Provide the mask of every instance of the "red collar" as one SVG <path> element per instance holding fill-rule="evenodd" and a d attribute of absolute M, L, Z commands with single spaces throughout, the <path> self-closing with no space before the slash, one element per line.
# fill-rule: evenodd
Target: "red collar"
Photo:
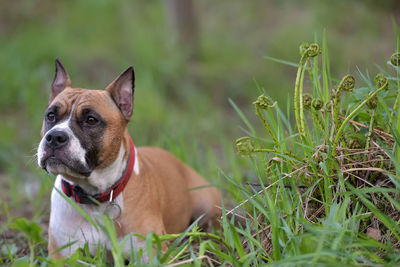
<path fill-rule="evenodd" d="M 64 179 L 61 180 L 62 190 L 67 197 L 73 197 L 77 203 L 86 204 L 97 204 L 93 199 L 101 203 L 108 201 L 112 201 L 114 199 L 122 192 L 126 185 L 132 173 L 135 160 L 135 151 L 134 144 L 131 138 L 129 138 L 130 142 L 130 153 L 127 167 L 123 176 L 113 185 L 109 189 L 104 192 L 93 195 L 87 194 L 80 186 L 71 184 Z"/>

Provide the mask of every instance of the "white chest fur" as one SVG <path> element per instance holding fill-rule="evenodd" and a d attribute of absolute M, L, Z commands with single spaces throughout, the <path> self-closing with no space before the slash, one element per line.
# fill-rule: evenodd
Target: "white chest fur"
<path fill-rule="evenodd" d="M 54 240 L 59 248 L 60 247 L 70 243 L 74 243 L 72 245 L 61 251 L 62 256 L 69 256 L 76 251 L 77 248 L 82 247 L 86 243 L 88 243 L 91 253 L 95 253 L 95 251 L 99 245 L 109 248 L 109 243 L 108 239 L 102 231 L 94 226 L 89 222 L 72 206 L 64 199 L 56 189 L 53 189 L 51 197 L 51 204 L 50 227 Z M 94 221 L 99 220 L 99 214 L 105 214 L 110 204 L 106 202 L 96 206 L 97 205 L 78 204 Z M 121 194 L 113 200 L 123 209 L 123 196 Z M 61 177 L 58 176 L 55 183 L 55 187 L 62 193 L 61 184 Z"/>
<path fill-rule="evenodd" d="M 106 236 L 101 229 L 94 226 L 88 221 L 71 205 L 61 196 L 62 192 L 61 183 L 62 177 L 58 175 L 55 182 L 51 197 L 51 210 L 49 227 L 53 238 L 59 248 L 70 243 L 71 245 L 60 251 L 61 255 L 67 257 L 73 254 L 78 248 L 83 247 L 85 243 L 88 243 L 91 254 L 94 254 L 99 245 L 110 250 L 110 244 Z M 120 177 L 125 166 L 122 161 L 124 150 L 121 146 L 119 156 L 115 162 L 106 170 L 99 172 L 94 172 L 89 179 L 106 182 L 107 178 L 112 180 L 105 184 L 98 183 L 98 186 L 106 188 L 113 184 L 117 177 Z M 112 217 L 118 216 L 119 210 L 116 208 L 110 208 L 109 202 L 105 202 L 99 205 L 77 204 L 81 208 L 96 222 L 100 220 L 99 214 L 106 214 Z M 144 243 L 139 241 L 136 237 L 132 237 L 131 241 L 126 243 L 135 245 L 133 249 L 144 248 Z M 113 201 L 123 210 L 123 194 L 119 194 Z M 134 172 L 139 176 L 139 161 L 137 157 L 137 151 L 135 148 L 135 153 L 136 159 L 134 167 Z M 125 249 L 128 253 L 130 250 L 130 246 L 126 246 Z"/>

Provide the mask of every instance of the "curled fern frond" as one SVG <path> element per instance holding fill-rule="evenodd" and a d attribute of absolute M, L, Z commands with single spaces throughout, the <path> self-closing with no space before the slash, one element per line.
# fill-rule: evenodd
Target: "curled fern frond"
<path fill-rule="evenodd" d="M 304 42 L 300 45 L 299 50 L 301 56 L 302 56 L 310 46 L 311 45 L 307 42 Z"/>
<path fill-rule="evenodd" d="M 245 156 L 249 155 L 253 153 L 255 148 L 254 147 L 254 141 L 249 136 L 245 136 L 236 140 L 235 144 L 239 155 L 245 155 Z"/>
<path fill-rule="evenodd" d="M 304 94 L 303 95 L 303 106 L 306 108 L 310 108 L 312 104 L 313 99 L 311 94 L 307 93 L 306 93 Z"/>
<path fill-rule="evenodd" d="M 321 49 L 319 45 L 316 43 L 312 43 L 310 44 L 306 42 L 305 42 L 301 44 L 299 48 L 300 52 L 301 55 L 307 57 L 311 58 L 316 56 L 321 53 Z"/>
<path fill-rule="evenodd" d="M 253 104 L 257 107 L 255 108 L 261 109 L 265 109 L 272 108 L 278 103 L 276 102 L 272 103 L 272 102 L 268 97 L 263 94 L 259 96 L 256 101 L 253 102 Z"/>
<path fill-rule="evenodd" d="M 400 53 L 398 52 L 394 53 L 390 58 L 390 61 L 392 65 L 397 66 L 399 66 L 400 64 Z"/>
<path fill-rule="evenodd" d="M 376 109 L 378 102 L 378 100 L 376 96 L 375 96 L 369 100 L 366 104 L 369 109 L 372 110 Z"/>
<path fill-rule="evenodd" d="M 339 83 L 338 90 L 341 91 L 341 90 L 350 92 L 354 89 L 355 85 L 355 80 L 353 76 L 351 75 L 346 75 L 346 76 L 342 78 L 341 82 Z"/>
<path fill-rule="evenodd" d="M 379 88 L 388 89 L 388 79 L 384 74 L 380 73 L 378 74 L 377 74 L 375 78 L 376 86 Z"/>
<path fill-rule="evenodd" d="M 314 57 L 321 53 L 321 49 L 318 44 L 314 43 L 312 43 L 306 51 L 308 57 Z"/>
<path fill-rule="evenodd" d="M 319 110 L 323 108 L 324 104 L 324 103 L 321 99 L 317 98 L 314 98 L 312 101 L 311 105 L 314 110 Z"/>

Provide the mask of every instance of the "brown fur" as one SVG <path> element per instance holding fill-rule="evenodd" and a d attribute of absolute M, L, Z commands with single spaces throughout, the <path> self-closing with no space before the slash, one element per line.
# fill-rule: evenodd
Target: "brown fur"
<path fill-rule="evenodd" d="M 208 231 L 210 221 L 215 225 L 219 217 L 220 213 L 216 206 L 220 204 L 220 197 L 218 191 L 213 187 L 207 187 L 196 189 L 197 187 L 210 185 L 191 168 L 183 163 L 168 152 L 159 148 L 149 147 L 140 147 L 138 151 L 138 155 L 140 170 L 139 176 L 134 174 L 131 178 L 123 193 L 124 199 L 124 210 L 120 221 L 122 226 L 122 231 L 124 235 L 128 233 L 133 232 L 145 235 L 151 232 L 155 232 L 159 234 L 170 233 L 178 233 L 184 231 L 192 220 L 196 219 L 204 213 L 205 217 L 200 222 L 200 226 Z M 130 192 L 140 192 L 140 194 L 135 194 Z"/>
<path fill-rule="evenodd" d="M 206 186 L 210 184 L 191 168 L 183 163 L 168 152 L 159 148 L 145 147 L 139 147 L 138 154 L 139 166 L 140 170 L 139 175 L 133 173 L 123 193 L 123 212 L 117 223 L 120 235 L 125 235 L 132 232 L 143 235 L 153 232 L 160 234 L 182 232 L 189 226 L 190 222 L 205 214 L 199 225 L 208 231 L 210 224 L 215 226 L 220 215 L 220 211 L 216 206 L 220 204 L 220 195 L 216 188 Z M 96 110 L 107 122 L 107 127 L 103 140 L 103 149 L 100 154 L 102 164 L 97 168 L 105 168 L 116 160 L 121 141 L 127 151 L 129 151 L 129 135 L 126 128 L 128 122 L 124 118 L 111 98 L 109 92 L 105 90 L 91 90 L 71 88 L 67 88 L 54 99 L 53 103 L 58 103 L 66 115 L 71 110 L 73 102 L 75 106 L 74 112 L 80 113 L 84 107 L 89 107 Z M 49 255 L 57 248 L 49 228 Z M 66 177 L 72 181 L 74 181 L 74 177 Z M 82 184 L 82 179 L 76 181 Z M 129 156 L 126 152 L 125 159 Z M 56 253 L 53 257 L 59 257 Z"/>
<path fill-rule="evenodd" d="M 104 149 L 99 156 L 102 164 L 96 168 L 100 169 L 109 166 L 116 159 L 121 142 L 121 136 L 123 136 L 123 129 L 126 127 L 127 123 L 112 100 L 108 91 L 102 90 L 92 90 L 77 88 L 72 88 L 68 87 L 61 92 L 50 105 L 56 104 L 60 106 L 60 115 L 67 115 L 71 110 L 74 102 L 75 106 L 74 114 L 79 114 L 84 108 L 91 108 L 97 111 L 108 123 L 108 127 L 103 139 L 104 144 L 103 147 L 108 149 Z M 42 131 L 42 137 L 44 134 L 42 129 Z"/>
<path fill-rule="evenodd" d="M 146 235 L 153 232 L 159 234 L 183 232 L 192 221 L 196 220 L 199 216 L 204 215 L 199 224 L 205 231 L 212 225 L 216 226 L 221 211 L 216 207 L 220 202 L 219 192 L 213 187 L 206 187 L 209 183 L 193 170 L 165 150 L 149 147 L 140 147 L 137 152 L 139 164 L 139 174 L 133 172 L 122 194 L 123 198 L 123 207 L 121 216 L 116 220 L 116 228 L 119 237 L 132 233 Z M 61 121 L 67 118 L 73 109 L 73 118 L 78 118 L 74 125 L 82 122 L 80 118 L 84 117 L 83 110 L 87 108 L 101 116 L 101 131 L 93 132 L 94 127 L 88 132 L 91 139 L 85 139 L 86 135 L 80 132 L 81 140 L 91 147 L 90 154 L 87 158 L 96 170 L 108 167 L 117 159 L 121 143 L 125 149 L 124 161 L 128 159 L 130 149 L 129 134 L 126 127 L 131 118 L 133 109 L 134 82 L 135 78 L 133 67 L 129 67 L 104 90 L 90 90 L 71 87 L 71 81 L 67 72 L 57 58 L 56 63 L 56 73 L 53 83 L 49 101 L 50 105 L 58 104 L 57 119 Z M 96 190 L 99 181 L 72 177 L 62 173 L 64 177 L 78 184 L 85 190 Z M 48 247 L 50 256 L 59 258 L 61 253 L 54 253 L 58 246 L 49 226 L 49 242 Z M 45 135 L 46 127 L 51 128 L 51 124 L 44 123 L 41 134 Z M 95 179 L 106 178 L 103 175 Z M 79 134 L 80 128 L 76 127 Z"/>

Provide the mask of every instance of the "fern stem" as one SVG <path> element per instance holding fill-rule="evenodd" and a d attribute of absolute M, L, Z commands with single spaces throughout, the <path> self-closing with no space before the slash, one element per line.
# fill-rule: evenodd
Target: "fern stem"
<path fill-rule="evenodd" d="M 256 107 L 256 112 L 259 117 L 260 117 L 263 122 L 263 123 L 271 137 L 272 137 L 275 143 L 280 147 L 280 142 L 279 144 L 278 140 L 274 134 L 272 130 L 266 120 L 264 116 L 258 107 Z"/>
<path fill-rule="evenodd" d="M 295 115 L 296 125 L 301 135 L 302 133 L 303 135 L 303 131 L 301 127 L 300 118 L 300 104 L 302 107 L 302 96 L 299 90 L 303 91 L 300 88 L 300 84 L 302 84 L 303 79 L 300 78 L 303 77 L 304 79 L 304 72 L 305 66 L 304 62 L 305 62 L 307 58 L 306 53 L 304 53 L 301 58 L 298 69 L 296 77 L 295 88 L 294 99 L 294 103 Z"/>
<path fill-rule="evenodd" d="M 353 110 L 346 118 L 341 125 L 336 134 L 336 136 L 333 145 L 333 150 L 332 152 L 333 158 L 336 154 L 336 150 L 339 139 L 341 136 L 341 134 L 347 124 L 362 107 L 367 104 L 367 102 L 371 100 L 375 95 L 386 88 L 387 84 L 387 80 L 385 84 L 384 84 L 379 88 L 371 94 Z"/>

